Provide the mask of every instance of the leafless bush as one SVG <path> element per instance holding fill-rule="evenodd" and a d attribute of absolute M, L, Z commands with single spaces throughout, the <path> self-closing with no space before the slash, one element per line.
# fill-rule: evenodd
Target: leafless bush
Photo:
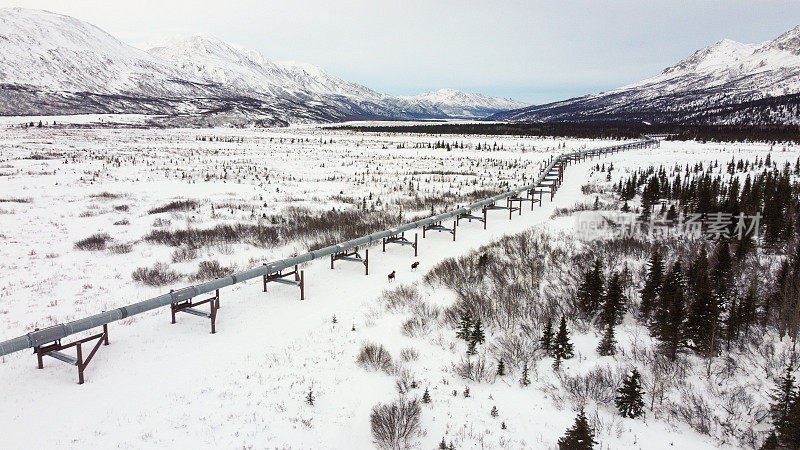
<path fill-rule="evenodd" d="M 411 347 L 406 347 L 401 350 L 400 355 L 401 360 L 406 362 L 411 361 L 417 360 L 419 357 L 419 353 L 415 348 Z"/>
<path fill-rule="evenodd" d="M 402 397 L 390 404 L 378 404 L 373 407 L 370 417 L 371 430 L 376 444 L 381 448 L 395 450 L 410 448 L 411 439 L 418 433 L 421 411 L 419 401 L 415 399 L 409 400 Z"/>
<path fill-rule="evenodd" d="M 194 209 L 198 206 L 198 202 L 194 200 L 177 200 L 168 203 L 159 207 L 153 208 L 148 211 L 148 214 L 155 214 L 167 212 L 178 211 L 185 211 Z"/>
<path fill-rule="evenodd" d="M 164 227 L 168 227 L 171 223 L 171 221 L 172 220 L 160 217 L 155 219 L 152 226 L 155 227 L 159 228 Z"/>
<path fill-rule="evenodd" d="M 370 370 L 382 371 L 388 374 L 394 373 L 395 369 L 391 355 L 381 344 L 366 343 L 368 344 L 363 344 L 357 359 L 357 364 L 365 369 Z"/>
<path fill-rule="evenodd" d="M 418 337 L 426 334 L 429 330 L 428 322 L 421 318 L 417 317 L 411 317 L 404 322 L 401 329 L 402 334 L 411 337 Z"/>
<path fill-rule="evenodd" d="M 417 304 L 422 300 L 418 289 L 415 285 L 402 285 L 394 289 L 383 291 L 383 300 L 386 305 L 387 310 L 392 311 L 398 311 L 405 308 L 409 308 L 413 305 Z"/>
<path fill-rule="evenodd" d="M 198 252 L 196 248 L 192 247 L 185 246 L 181 246 L 173 251 L 171 255 L 171 259 L 173 263 L 185 262 L 197 258 Z"/>
<path fill-rule="evenodd" d="M 453 371 L 458 375 L 466 379 L 477 382 L 493 382 L 495 378 L 496 374 L 494 367 L 488 364 L 485 356 L 482 355 L 469 358 L 462 357 L 461 362 L 453 364 Z"/>
<path fill-rule="evenodd" d="M 114 225 L 120 226 L 125 225 L 129 225 L 130 223 L 131 222 L 127 219 L 124 219 L 114 222 Z"/>
<path fill-rule="evenodd" d="M 104 250 L 111 238 L 107 233 L 97 233 L 76 242 L 74 245 L 75 248 L 81 250 Z"/>
<path fill-rule="evenodd" d="M 123 254 L 130 253 L 132 250 L 132 244 L 128 243 L 119 243 L 121 244 L 116 244 L 109 247 L 109 249 L 112 253 L 119 254 Z"/>
<path fill-rule="evenodd" d="M 199 264 L 198 270 L 191 278 L 196 281 L 215 279 L 224 277 L 230 275 L 235 271 L 235 267 L 229 267 L 223 266 L 216 260 L 210 260 L 206 261 L 201 261 Z"/>
<path fill-rule="evenodd" d="M 581 203 L 577 203 L 570 207 L 566 207 L 556 208 L 550 217 L 552 218 L 567 216 L 577 212 L 594 210 L 594 206 L 592 203 L 585 202 Z"/>
<path fill-rule="evenodd" d="M 560 371 L 556 373 L 560 383 L 561 387 L 554 390 L 555 395 L 567 395 L 572 401 L 574 405 L 579 406 L 585 405 L 589 399 L 600 404 L 613 404 L 616 394 L 616 390 L 622 380 L 623 374 L 620 372 L 615 372 L 607 367 L 598 367 L 583 375 L 578 375 L 572 376 Z"/>
<path fill-rule="evenodd" d="M 403 395 L 407 393 L 412 389 L 416 387 L 415 378 L 411 372 L 405 369 L 400 371 L 399 377 L 396 379 L 395 385 L 399 394 Z"/>
<path fill-rule="evenodd" d="M 130 207 L 126 204 L 123 204 L 114 206 L 115 211 L 125 212 L 129 211 Z"/>
<path fill-rule="evenodd" d="M 132 280 L 140 282 L 152 286 L 162 286 L 180 279 L 181 275 L 169 268 L 169 266 L 163 263 L 157 263 L 152 267 L 138 267 L 132 274 Z"/>
<path fill-rule="evenodd" d="M 121 197 L 121 196 L 122 195 L 109 192 L 105 191 L 107 192 L 103 192 L 95 194 L 91 194 L 90 197 L 94 198 L 109 199 L 115 199 Z"/>
<path fill-rule="evenodd" d="M 405 210 L 413 211 L 435 209 L 441 207 L 449 207 L 459 204 L 468 204 L 500 194 L 502 190 L 490 189 L 480 189 L 468 193 L 460 194 L 453 192 L 441 192 L 434 196 L 429 196 L 421 197 L 418 195 L 400 200 L 396 203 Z"/>
<path fill-rule="evenodd" d="M 11 197 L 7 197 L 5 198 L 0 198 L 0 203 L 31 203 L 33 199 L 29 198 Z"/>

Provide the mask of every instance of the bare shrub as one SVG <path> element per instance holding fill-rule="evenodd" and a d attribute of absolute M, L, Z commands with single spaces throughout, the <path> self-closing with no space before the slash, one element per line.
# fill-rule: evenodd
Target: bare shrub
<path fill-rule="evenodd" d="M 123 254 L 130 253 L 132 250 L 132 244 L 128 243 L 119 243 L 121 244 L 116 244 L 109 247 L 109 249 L 112 253 L 119 254 Z"/>
<path fill-rule="evenodd" d="M 428 322 L 423 319 L 419 317 L 411 317 L 404 322 L 401 329 L 402 334 L 411 337 L 418 337 L 424 335 L 429 331 Z"/>
<path fill-rule="evenodd" d="M 560 371 L 556 373 L 561 386 L 560 387 L 551 387 L 551 392 L 555 395 L 565 395 L 569 397 L 575 406 L 583 406 L 590 400 L 600 404 L 613 404 L 615 398 L 617 394 L 616 390 L 622 379 L 623 374 L 620 372 L 615 372 L 607 367 L 598 367 L 585 374 L 572 376 Z"/>
<path fill-rule="evenodd" d="M 100 193 L 95 194 L 91 194 L 90 197 L 94 198 L 109 199 L 115 199 L 121 197 L 121 195 L 105 191 Z"/>
<path fill-rule="evenodd" d="M 419 357 L 419 353 L 415 348 L 411 347 L 406 347 L 401 350 L 400 355 L 401 360 L 407 362 L 417 360 Z"/>
<path fill-rule="evenodd" d="M 31 203 L 33 199 L 29 198 L 11 197 L 7 197 L 5 198 L 0 198 L 0 203 Z"/>
<path fill-rule="evenodd" d="M 75 248 L 81 250 L 104 250 L 111 238 L 107 233 L 98 233 L 77 241 L 74 245 Z"/>
<path fill-rule="evenodd" d="M 221 278 L 230 275 L 235 271 L 235 267 L 229 267 L 223 266 L 216 260 L 210 260 L 206 261 L 201 261 L 199 264 L 198 270 L 191 278 L 194 280 L 205 280 Z"/>
<path fill-rule="evenodd" d="M 493 382 L 495 378 L 496 374 L 494 367 L 488 364 L 485 356 L 481 355 L 473 358 L 462 358 L 460 362 L 453 364 L 453 371 L 458 375 L 466 379 L 477 382 Z"/>
<path fill-rule="evenodd" d="M 405 394 L 417 386 L 415 380 L 415 378 L 411 372 L 405 369 L 401 370 L 398 378 L 395 383 L 397 389 L 399 394 Z"/>
<path fill-rule="evenodd" d="M 132 274 L 132 280 L 140 282 L 152 286 L 162 286 L 180 279 L 181 275 L 168 267 L 170 266 L 163 263 L 156 263 L 155 265 L 149 268 L 145 267 L 138 267 Z"/>
<path fill-rule="evenodd" d="M 197 258 L 198 252 L 196 248 L 192 247 L 185 246 L 181 246 L 173 251 L 171 255 L 171 259 L 173 263 L 185 262 Z"/>
<path fill-rule="evenodd" d="M 126 204 L 123 204 L 114 206 L 115 211 L 125 212 L 129 211 L 130 207 Z"/>
<path fill-rule="evenodd" d="M 391 355 L 381 344 L 366 343 L 368 344 L 363 344 L 357 359 L 357 364 L 362 367 L 368 370 L 382 371 L 388 374 L 394 373 L 395 369 Z"/>
<path fill-rule="evenodd" d="M 153 208 L 148 211 L 148 214 L 155 214 L 167 212 L 180 211 L 185 211 L 194 209 L 198 206 L 198 202 L 194 200 L 177 200 L 168 203 L 159 207 Z"/>
<path fill-rule="evenodd" d="M 376 444 L 381 448 L 396 450 L 410 448 L 411 439 L 419 432 L 421 409 L 418 399 L 409 400 L 402 397 L 390 404 L 378 404 L 373 407 L 370 417 L 370 423 L 372 434 Z"/>
<path fill-rule="evenodd" d="M 131 222 L 127 219 L 124 219 L 114 222 L 114 225 L 120 226 L 125 225 L 129 225 L 130 223 Z"/>
<path fill-rule="evenodd" d="M 164 218 L 160 217 L 155 219 L 152 226 L 158 228 L 167 227 L 171 224 L 171 220 Z"/>
<path fill-rule="evenodd" d="M 422 300 L 418 289 L 416 285 L 402 285 L 392 290 L 385 290 L 383 293 L 383 300 L 386 305 L 387 310 L 392 311 L 398 311 L 411 306 L 417 304 Z"/>

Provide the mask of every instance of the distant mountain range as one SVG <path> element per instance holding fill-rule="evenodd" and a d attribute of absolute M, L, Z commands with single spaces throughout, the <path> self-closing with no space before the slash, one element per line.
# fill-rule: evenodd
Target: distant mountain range
<path fill-rule="evenodd" d="M 526 107 L 493 115 L 488 119 L 504 121 L 627 121 L 762 125 L 767 124 L 800 124 L 800 30 L 799 26 L 772 40 L 759 44 L 745 44 L 725 39 L 695 53 L 651 78 L 609 91 L 542 105 Z"/>
<path fill-rule="evenodd" d="M 31 115 L 95 113 L 137 113 L 161 115 L 161 122 L 168 125 L 282 125 L 311 122 L 332 122 L 361 119 L 420 119 L 481 118 L 497 112 L 525 106 L 523 102 L 446 89 L 413 96 L 397 96 L 378 93 L 358 84 L 339 79 L 313 65 L 293 62 L 273 62 L 254 50 L 243 49 L 210 36 L 200 35 L 172 41 L 145 51 L 127 45 L 91 24 L 73 18 L 44 11 L 19 8 L 0 8 L 0 115 Z"/>

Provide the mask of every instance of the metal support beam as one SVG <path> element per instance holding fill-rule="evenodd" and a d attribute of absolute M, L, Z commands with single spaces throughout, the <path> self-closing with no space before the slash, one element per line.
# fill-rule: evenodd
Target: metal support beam
<path fill-rule="evenodd" d="M 78 373 L 78 384 L 84 384 L 85 380 L 84 374 L 85 370 L 99 349 L 101 345 L 105 346 L 109 345 L 108 332 L 108 325 L 102 325 L 103 332 L 83 338 L 74 342 L 62 345 L 60 339 L 49 344 L 34 347 L 35 354 L 37 355 L 38 368 L 43 370 L 44 366 L 43 356 L 48 356 L 66 363 L 77 367 Z M 82 344 L 93 341 L 97 341 L 87 357 L 83 358 Z M 72 347 L 76 347 L 76 357 L 74 358 L 61 352 L 61 351 Z"/>
<path fill-rule="evenodd" d="M 356 247 L 350 251 L 345 251 L 334 253 L 330 255 L 331 261 L 331 269 L 334 269 L 334 262 L 338 260 L 354 262 L 358 262 L 363 264 L 365 268 L 365 275 L 369 275 L 369 256 L 368 249 L 365 249 L 365 256 L 362 258 L 360 255 L 358 247 Z"/>
<path fill-rule="evenodd" d="M 414 249 L 414 257 L 418 256 L 418 233 L 414 233 L 414 241 L 412 242 L 405 238 L 403 231 L 398 237 L 398 235 L 394 235 L 382 238 L 382 251 L 385 252 L 386 250 L 386 244 L 411 245 Z"/>
<path fill-rule="evenodd" d="M 215 325 L 217 314 L 217 310 L 220 309 L 219 290 L 217 289 L 214 296 L 198 302 L 194 302 L 190 299 L 182 302 L 171 304 L 171 323 L 176 324 L 176 313 L 181 312 L 186 313 L 200 317 L 205 317 L 210 319 L 211 323 L 211 333 L 215 335 L 216 331 Z M 209 314 L 193 308 L 196 307 L 207 303 L 211 305 Z"/>
<path fill-rule="evenodd" d="M 289 272 L 278 271 L 270 274 L 265 274 L 263 277 L 263 292 L 267 292 L 267 284 L 270 282 L 298 286 L 300 290 L 300 300 L 305 300 L 304 293 L 304 271 L 298 269 L 298 265 L 295 265 L 293 271 Z M 285 278 L 293 275 L 295 280 L 287 280 Z"/>

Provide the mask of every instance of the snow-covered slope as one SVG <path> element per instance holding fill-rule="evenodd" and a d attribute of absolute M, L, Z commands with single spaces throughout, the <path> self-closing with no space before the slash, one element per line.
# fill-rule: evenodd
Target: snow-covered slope
<path fill-rule="evenodd" d="M 101 113 L 156 113 L 179 118 L 181 124 L 191 124 L 191 115 L 201 118 L 204 125 L 219 123 L 246 123 L 279 124 L 385 118 L 413 119 L 436 118 L 478 118 L 521 105 L 517 102 L 448 90 L 447 95 L 399 97 L 378 93 L 358 84 L 340 79 L 313 65 L 293 62 L 276 63 L 254 50 L 244 49 L 207 35 L 192 36 L 173 40 L 145 51 L 127 45 L 94 26 L 73 18 L 44 11 L 16 8 L 2 8 L 0 14 L 0 115 Z M 220 121 L 208 121 L 212 117 L 225 117 Z"/>
<path fill-rule="evenodd" d="M 492 118 L 504 120 L 631 120 L 694 121 L 724 123 L 757 123 L 770 122 L 775 115 L 763 113 L 782 108 L 795 115 L 789 104 L 795 102 L 794 94 L 800 93 L 800 25 L 773 40 L 758 44 L 746 44 L 724 39 L 696 52 L 653 77 L 606 92 L 497 114 Z M 754 104 L 769 105 L 758 108 Z M 787 120 L 785 115 L 779 120 Z"/>
<path fill-rule="evenodd" d="M 198 90 L 192 83 L 200 82 L 161 60 L 123 43 L 96 27 L 70 17 L 42 11 L 14 8 L 0 9 L 0 83 L 31 85 L 55 91 L 85 91 L 104 94 L 144 94 L 156 96 L 194 93 Z"/>

